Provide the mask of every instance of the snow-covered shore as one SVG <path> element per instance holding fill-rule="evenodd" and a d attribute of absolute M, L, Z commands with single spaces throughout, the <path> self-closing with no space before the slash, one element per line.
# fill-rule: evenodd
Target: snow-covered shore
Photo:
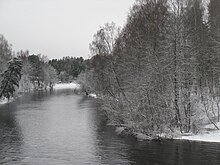
<path fill-rule="evenodd" d="M 118 135 L 131 135 L 135 137 L 138 141 L 153 140 L 157 140 L 158 137 L 160 139 L 166 139 L 183 140 L 193 141 L 204 142 L 213 142 L 220 143 L 220 130 L 216 130 L 212 124 L 205 126 L 201 132 L 202 133 L 196 134 L 191 133 L 185 134 L 179 134 L 173 137 L 171 136 L 166 136 L 166 134 L 163 134 L 157 137 L 157 138 L 153 138 L 141 133 L 134 132 L 130 132 L 127 128 L 126 126 L 116 126 L 115 131 Z M 220 122 L 216 124 L 219 126 L 220 126 Z"/>
<path fill-rule="evenodd" d="M 76 83 L 70 83 L 66 84 L 68 83 L 64 84 L 63 83 L 59 84 L 55 84 L 53 88 L 56 90 L 61 89 L 80 89 L 80 85 Z"/>
<path fill-rule="evenodd" d="M 8 100 L 4 98 L 5 99 L 0 99 L 0 105 L 2 105 L 8 103 Z"/>
<path fill-rule="evenodd" d="M 217 130 L 212 124 L 208 124 L 210 125 L 206 125 L 203 129 L 205 129 L 200 133 L 195 135 L 193 134 L 187 135 L 183 135 L 175 138 L 173 139 L 186 140 L 194 141 L 211 142 L 216 142 L 220 143 L 220 130 Z M 218 125 L 216 126 L 220 127 L 220 122 L 216 124 Z"/>
<path fill-rule="evenodd" d="M 207 132 L 195 135 L 185 136 L 183 136 L 175 138 L 173 139 L 186 140 L 194 141 L 209 142 L 216 142 L 220 143 L 220 130 L 217 130 L 213 131 L 207 131 Z"/>
<path fill-rule="evenodd" d="M 9 100 L 5 98 L 1 99 L 0 100 L 0 105 L 3 105 L 11 102 L 15 100 L 12 98 Z"/>
<path fill-rule="evenodd" d="M 80 85 L 77 83 L 71 82 L 73 83 L 65 83 L 55 84 L 53 88 L 53 89 L 57 90 L 68 89 L 73 89 L 78 90 L 80 89 Z M 0 99 L 0 105 L 3 105 L 13 101 L 15 100 L 13 98 L 8 101 L 7 99 L 3 98 L 4 99 Z M 91 93 L 91 94 L 88 95 L 88 97 L 90 97 L 97 98 L 96 94 Z"/>
<path fill-rule="evenodd" d="M 64 89 L 74 89 L 79 90 L 80 89 L 80 85 L 76 83 L 72 82 L 74 83 L 62 84 L 55 84 L 54 87 L 55 90 Z M 88 94 L 88 97 L 97 98 L 96 94 L 92 93 Z"/>
<path fill-rule="evenodd" d="M 71 83 L 67 84 L 55 84 L 54 88 L 55 90 L 64 89 L 80 89 L 80 85 L 76 83 Z M 9 100 L 5 98 L 1 98 L 3 99 L 0 99 L 0 105 L 2 105 L 6 104 L 10 102 L 12 102 L 16 99 L 12 98 L 8 101 Z"/>

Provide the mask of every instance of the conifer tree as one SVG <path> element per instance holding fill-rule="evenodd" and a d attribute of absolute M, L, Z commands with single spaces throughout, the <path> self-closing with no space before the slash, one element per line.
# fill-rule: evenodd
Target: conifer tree
<path fill-rule="evenodd" d="M 8 66 L 7 70 L 6 70 L 0 75 L 3 77 L 0 88 L 0 98 L 2 97 L 6 97 L 7 99 L 11 99 L 9 98 L 13 97 L 15 90 L 15 86 L 19 87 L 19 82 L 21 78 L 22 62 L 22 61 L 17 58 L 14 58 L 8 62 Z"/>

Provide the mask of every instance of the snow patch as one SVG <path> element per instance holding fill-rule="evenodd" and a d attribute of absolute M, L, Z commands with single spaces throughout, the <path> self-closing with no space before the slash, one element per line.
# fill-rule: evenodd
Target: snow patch
<path fill-rule="evenodd" d="M 220 142 L 220 130 L 216 130 L 216 128 L 212 125 L 214 124 L 209 124 L 204 127 L 205 130 L 201 133 L 196 135 L 192 134 L 181 134 L 183 135 L 175 138 L 175 139 L 179 139 L 188 140 L 195 141 L 212 142 Z M 216 123 L 216 124 L 219 128 L 220 124 L 220 122 Z"/>
<path fill-rule="evenodd" d="M 0 99 L 0 105 L 3 105 L 14 101 L 14 99 L 12 98 L 9 100 L 5 98 L 1 98 L 3 99 Z"/>
<path fill-rule="evenodd" d="M 88 95 L 90 97 L 97 98 L 97 95 L 92 93 Z"/>
<path fill-rule="evenodd" d="M 61 89 L 80 89 L 80 85 L 76 83 L 70 83 L 66 84 L 55 84 L 53 88 L 56 90 Z"/>
<path fill-rule="evenodd" d="M 202 134 L 195 135 L 189 136 L 184 136 L 176 138 L 174 139 L 180 139 L 187 140 L 196 141 L 211 142 L 220 142 L 220 131 L 218 130 L 214 131 L 212 131 L 206 132 Z"/>

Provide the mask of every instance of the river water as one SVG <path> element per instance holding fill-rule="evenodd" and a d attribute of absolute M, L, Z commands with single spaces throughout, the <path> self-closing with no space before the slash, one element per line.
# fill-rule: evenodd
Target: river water
<path fill-rule="evenodd" d="M 140 142 L 131 137 L 122 137 L 116 134 L 113 128 L 105 124 L 104 120 L 93 99 L 74 94 L 72 90 L 60 90 L 51 92 L 41 92 L 25 96 L 12 103 L 0 107 L 0 164 L 13 165 L 77 165 L 90 164 L 94 165 L 105 164 L 109 164 L 114 165 L 118 164 L 162 165 L 209 165 L 220 164 L 220 144 L 216 143 L 208 143 L 181 141 L 151 142 L 146 141 Z"/>

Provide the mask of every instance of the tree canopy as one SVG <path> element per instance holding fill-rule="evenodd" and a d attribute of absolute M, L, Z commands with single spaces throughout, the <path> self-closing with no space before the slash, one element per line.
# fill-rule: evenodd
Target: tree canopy
<path fill-rule="evenodd" d="M 79 75 L 80 73 L 85 71 L 86 67 L 84 60 L 82 57 L 77 58 L 75 57 L 64 57 L 61 59 L 53 59 L 49 61 L 49 64 L 54 67 L 57 71 L 59 76 L 60 81 L 65 82 L 71 81 Z"/>
<path fill-rule="evenodd" d="M 88 63 L 88 69 L 82 78 L 88 82 L 83 85 L 95 92 L 103 97 L 103 107 L 110 121 L 116 124 L 123 124 L 132 130 L 137 131 L 151 135 L 156 135 L 168 131 L 173 131 L 176 127 L 182 132 L 197 131 L 202 123 L 209 122 L 215 125 L 217 115 L 219 120 L 220 109 L 219 108 L 213 112 L 212 106 L 219 103 L 219 81 L 220 77 L 219 66 L 220 58 L 219 53 L 220 42 L 219 38 L 220 30 L 219 0 L 210 0 L 208 7 L 199 0 L 138 0 L 133 6 L 128 16 L 127 22 L 119 32 L 114 24 L 106 24 L 97 31 L 90 45 L 92 56 Z M 208 8 L 208 18 L 204 8 Z M 196 107 L 203 107 L 199 109 Z M 207 120 L 203 118 L 206 116 Z"/>

